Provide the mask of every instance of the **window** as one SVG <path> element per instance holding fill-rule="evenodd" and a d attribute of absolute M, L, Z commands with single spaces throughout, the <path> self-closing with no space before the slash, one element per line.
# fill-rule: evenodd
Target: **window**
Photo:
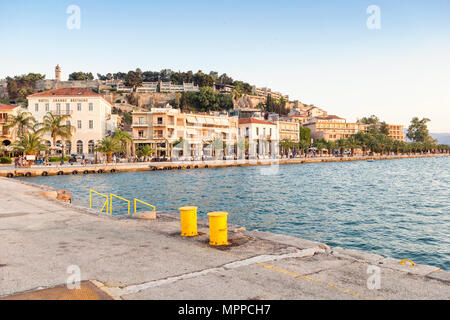
<path fill-rule="evenodd" d="M 90 140 L 88 143 L 88 152 L 89 154 L 93 154 L 94 152 L 95 144 L 93 140 Z"/>
<path fill-rule="evenodd" d="M 45 104 L 45 111 L 48 112 L 49 112 L 49 104 L 47 104 L 49 103 Z"/>
<path fill-rule="evenodd" d="M 270 128 L 270 134 L 268 135 L 272 136 L 272 128 Z"/>
<path fill-rule="evenodd" d="M 163 125 L 163 118 L 162 117 L 158 117 L 157 120 L 157 124 L 161 125 L 162 123 Z"/>
<path fill-rule="evenodd" d="M 89 103 L 89 111 L 93 111 L 93 103 Z"/>
<path fill-rule="evenodd" d="M 70 113 L 70 103 L 67 103 L 66 106 L 66 114 L 69 115 Z"/>
<path fill-rule="evenodd" d="M 93 120 L 89 120 L 89 128 L 92 129 L 93 129 Z"/>
<path fill-rule="evenodd" d="M 259 133 L 259 127 L 257 127 L 256 130 L 256 134 L 258 137 Z"/>
<path fill-rule="evenodd" d="M 144 131 L 140 130 L 139 132 L 138 130 L 138 134 L 139 138 L 143 138 L 144 136 Z"/>
<path fill-rule="evenodd" d="M 35 106 L 35 111 L 38 112 L 39 110 L 39 104 L 36 103 Z"/>
<path fill-rule="evenodd" d="M 77 143 L 77 154 L 83 154 L 83 142 L 80 140 L 78 140 Z"/>
<path fill-rule="evenodd" d="M 249 135 L 249 127 L 246 127 L 246 132 L 245 136 L 248 137 Z"/>
<path fill-rule="evenodd" d="M 263 136 L 266 136 L 266 128 L 263 128 Z"/>
<path fill-rule="evenodd" d="M 70 121 L 66 121 L 66 126 L 71 126 L 71 122 Z"/>
<path fill-rule="evenodd" d="M 80 129 L 82 128 L 82 122 L 83 121 L 79 120 L 77 122 L 77 128 Z"/>
<path fill-rule="evenodd" d="M 82 111 L 82 105 L 83 104 L 79 103 L 77 105 L 77 111 Z"/>
<path fill-rule="evenodd" d="M 61 105 L 62 104 L 58 103 L 57 102 L 56 109 L 57 114 L 60 114 L 61 112 Z"/>

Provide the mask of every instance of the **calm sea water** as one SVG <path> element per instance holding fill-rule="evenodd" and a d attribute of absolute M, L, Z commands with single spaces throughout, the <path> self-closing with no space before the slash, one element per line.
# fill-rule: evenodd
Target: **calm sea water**
<path fill-rule="evenodd" d="M 263 167 L 239 167 L 215 169 L 201 169 L 181 171 L 163 171 L 107 174 L 103 175 L 36 177 L 26 179 L 31 182 L 70 190 L 75 204 L 89 206 L 89 188 L 105 193 L 114 193 L 131 200 L 135 197 L 155 205 L 159 211 L 177 211 L 178 207 L 189 205 L 199 206 L 199 215 L 206 216 L 207 211 L 229 211 L 229 223 L 245 226 L 249 230 L 255 229 L 300 237 L 346 248 L 363 250 L 399 259 L 408 258 L 415 262 L 437 266 L 445 270 L 450 270 L 450 157 L 438 158 L 390 160 L 371 162 L 329 163 L 293 165 L 280 166 L 277 175 L 263 175 Z M 114 213 L 126 213 L 126 207 L 114 199 Z M 101 207 L 101 198 L 94 200 L 95 207 Z"/>

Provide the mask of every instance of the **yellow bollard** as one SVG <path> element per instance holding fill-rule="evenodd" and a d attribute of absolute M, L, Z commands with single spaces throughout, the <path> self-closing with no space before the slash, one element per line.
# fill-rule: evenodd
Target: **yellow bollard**
<path fill-rule="evenodd" d="M 209 218 L 210 234 L 210 245 L 218 246 L 229 245 L 227 238 L 227 218 L 228 212 L 212 212 L 208 214 Z"/>
<path fill-rule="evenodd" d="M 187 207 L 183 207 L 179 208 L 181 217 L 181 236 L 188 237 L 196 236 L 198 235 L 197 228 L 197 207 L 189 206 Z"/>

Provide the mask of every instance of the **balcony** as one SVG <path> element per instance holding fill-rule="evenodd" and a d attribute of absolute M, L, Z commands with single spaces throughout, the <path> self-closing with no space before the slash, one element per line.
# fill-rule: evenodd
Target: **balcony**
<path fill-rule="evenodd" d="M 166 122 L 164 121 L 156 121 L 158 122 L 153 122 L 153 126 L 165 126 L 166 124 Z"/>
<path fill-rule="evenodd" d="M 53 110 L 49 112 L 52 114 L 58 116 L 71 116 L 73 114 L 73 110 Z"/>
<path fill-rule="evenodd" d="M 139 121 L 141 122 L 133 122 L 132 126 L 136 127 L 143 126 L 148 126 L 148 122 L 144 121 Z"/>
<path fill-rule="evenodd" d="M 133 140 L 146 140 L 149 138 L 145 135 L 140 135 L 136 136 L 133 136 Z"/>

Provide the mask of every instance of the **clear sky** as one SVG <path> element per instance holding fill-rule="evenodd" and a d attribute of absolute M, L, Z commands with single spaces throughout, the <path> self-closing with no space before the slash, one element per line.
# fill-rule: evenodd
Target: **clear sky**
<path fill-rule="evenodd" d="M 199 1 L 75 0 L 33 1 L 22 0 L 12 1 L 0 0 L 0 78 L 32 72 L 43 73 L 53 80 L 55 64 L 61 64 L 64 80 L 73 71 L 103 73 L 133 70 L 139 67 L 144 71 L 168 68 L 177 71 L 217 71 L 258 86 L 267 86 L 308 104 L 314 104 L 351 121 L 373 114 L 388 122 L 407 125 L 413 116 L 427 117 L 432 120 L 430 126 L 431 132 L 450 132 L 450 0 L 444 0 L 369 0 L 252 1 Z M 381 11 L 381 30 L 368 29 L 366 23 L 370 15 L 366 11 L 370 5 L 377 5 Z M 81 11 L 80 30 L 67 29 L 67 7 L 77 5 Z"/>

